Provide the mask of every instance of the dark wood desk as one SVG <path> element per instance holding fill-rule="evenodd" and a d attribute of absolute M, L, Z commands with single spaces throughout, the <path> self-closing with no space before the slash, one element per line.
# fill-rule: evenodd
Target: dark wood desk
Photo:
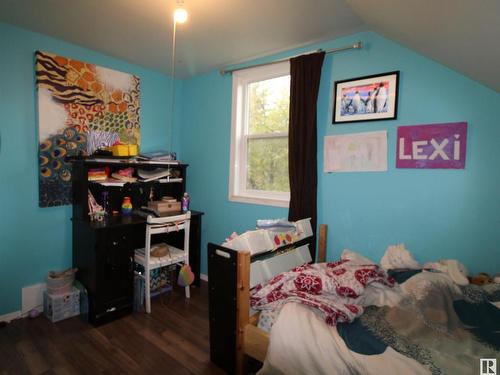
<path fill-rule="evenodd" d="M 134 268 L 133 263 L 135 249 L 144 247 L 146 219 L 143 217 L 135 216 L 114 219 L 106 223 L 95 223 L 73 220 L 73 266 L 79 268 L 76 277 L 87 289 L 89 300 L 89 321 L 93 324 L 98 325 L 115 319 L 132 311 L 133 297 Z M 195 276 L 194 287 L 200 287 L 200 257 L 202 212 L 192 211 L 190 230 L 190 265 Z M 183 248 L 183 233 L 167 233 L 164 238 L 159 234 L 156 242 L 165 242 L 177 247 Z"/>

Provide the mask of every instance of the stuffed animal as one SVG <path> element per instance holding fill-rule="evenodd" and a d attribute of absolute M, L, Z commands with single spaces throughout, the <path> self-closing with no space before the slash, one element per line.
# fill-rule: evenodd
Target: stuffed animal
<path fill-rule="evenodd" d="M 476 275 L 469 278 L 470 283 L 476 285 L 484 285 L 488 284 L 493 283 L 493 279 L 486 273 L 480 273 Z"/>

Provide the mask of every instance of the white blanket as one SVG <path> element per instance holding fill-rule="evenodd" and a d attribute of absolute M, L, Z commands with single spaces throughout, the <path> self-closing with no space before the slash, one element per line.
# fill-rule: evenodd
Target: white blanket
<path fill-rule="evenodd" d="M 339 335 L 336 328 L 327 325 L 313 312 L 306 307 L 296 303 L 287 303 L 283 308 L 271 332 L 270 343 L 266 359 L 258 375 L 275 374 L 285 374 L 289 375 L 298 374 L 323 374 L 327 375 L 336 374 L 393 374 L 397 375 L 412 374 L 429 374 L 426 368 L 413 359 L 405 357 L 389 347 L 380 355 L 367 355 L 359 354 L 348 349 L 343 340 Z"/>

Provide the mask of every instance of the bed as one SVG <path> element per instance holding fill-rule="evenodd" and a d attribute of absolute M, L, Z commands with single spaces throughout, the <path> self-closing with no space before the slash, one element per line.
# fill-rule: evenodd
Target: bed
<path fill-rule="evenodd" d="M 386 276 L 396 279 L 395 288 L 380 288 L 366 293 L 368 299 L 364 303 L 364 312 L 346 322 L 339 321 L 332 325 L 326 324 L 324 317 L 302 303 L 292 302 L 283 304 L 279 314 L 275 314 L 271 329 L 261 324 L 264 316 L 269 320 L 269 310 L 250 314 L 250 301 L 257 293 L 250 291 L 251 256 L 248 252 L 234 251 L 211 243 L 209 252 L 211 360 L 230 373 L 245 373 L 245 359 L 252 358 L 264 364 L 259 374 L 297 374 L 306 373 L 329 374 L 365 374 L 369 373 L 404 374 L 479 373 L 481 359 L 499 359 L 500 310 L 493 304 L 500 299 L 498 284 L 486 289 L 473 286 L 457 286 L 441 273 L 418 270 L 397 270 Z M 326 246 L 326 226 L 320 226 L 318 262 L 324 262 Z M 287 252 L 312 243 L 310 238 L 278 250 Z M 362 259 L 355 267 L 370 261 Z M 336 271 L 341 263 L 330 268 Z"/>

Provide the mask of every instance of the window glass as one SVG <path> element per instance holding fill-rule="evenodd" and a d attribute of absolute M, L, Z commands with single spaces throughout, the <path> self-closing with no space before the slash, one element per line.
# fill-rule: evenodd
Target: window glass
<path fill-rule="evenodd" d="M 290 75 L 252 83 L 248 85 L 249 97 L 249 134 L 263 134 L 277 132 L 288 132 Z"/>
<path fill-rule="evenodd" d="M 229 200 L 238 202 L 262 204 L 287 207 L 289 202 L 288 151 L 288 134 L 290 83 L 289 62 L 242 70 L 233 73 L 233 93 L 229 193 Z"/>
<path fill-rule="evenodd" d="M 288 137 L 277 137 L 279 138 L 248 139 L 247 178 L 247 189 L 254 190 L 285 192 L 289 192 L 288 161 Z"/>

